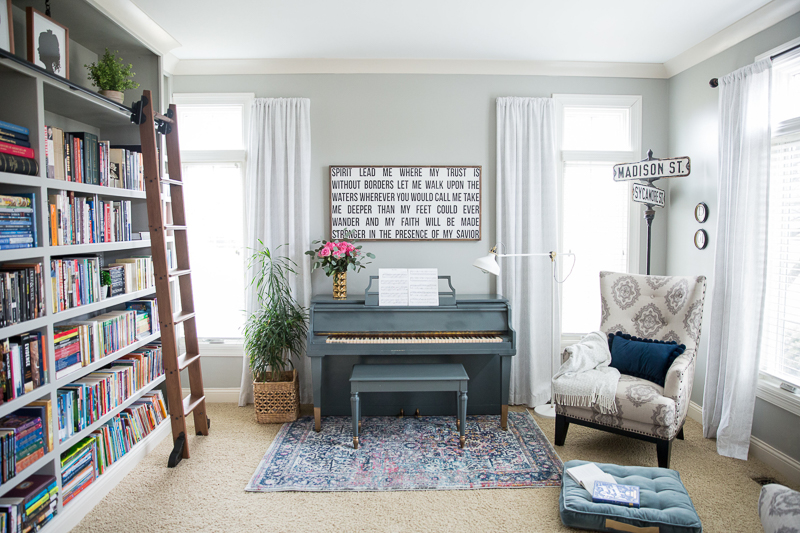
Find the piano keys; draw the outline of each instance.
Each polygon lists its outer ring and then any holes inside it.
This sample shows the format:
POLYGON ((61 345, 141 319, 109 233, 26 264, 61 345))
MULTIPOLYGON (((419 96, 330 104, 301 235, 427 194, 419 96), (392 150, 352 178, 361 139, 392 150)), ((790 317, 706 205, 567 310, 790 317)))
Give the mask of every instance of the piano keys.
MULTIPOLYGON (((463 295, 457 297, 454 305, 431 307, 393 307, 365 305, 363 297, 336 301, 330 296, 319 296, 312 299, 308 332, 307 355, 311 358, 315 421, 315 430, 320 431, 322 415, 350 415, 349 375, 354 364, 462 363, 470 376, 469 414, 501 414, 501 427, 506 430, 510 363, 510 358, 516 354, 515 333, 511 325, 511 312, 507 299, 494 295, 463 295)), ((402 409, 420 408, 424 414, 454 414, 456 409, 434 393, 400 393, 393 395, 380 395, 391 399, 381 404, 370 402, 366 415, 393 415, 402 409)))

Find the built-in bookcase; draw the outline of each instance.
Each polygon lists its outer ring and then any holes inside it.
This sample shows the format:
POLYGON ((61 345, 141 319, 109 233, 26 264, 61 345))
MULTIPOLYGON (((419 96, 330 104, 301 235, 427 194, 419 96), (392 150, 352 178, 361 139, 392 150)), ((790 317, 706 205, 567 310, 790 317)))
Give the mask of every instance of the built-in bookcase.
MULTIPOLYGON (((38 331, 43 337, 48 366, 47 383, 15 399, 0 405, 0 418, 37 400, 50 399, 54 410, 51 431, 55 436, 53 449, 0 487, 0 497, 33 474, 55 475, 61 485, 61 453, 165 381, 163 375, 135 392, 122 404, 83 430, 60 443, 58 436, 57 389, 87 375, 159 338, 157 332, 56 380, 53 329, 61 324, 82 320, 113 310, 124 309, 127 302, 138 298, 155 296, 155 288, 124 294, 57 313, 53 312, 54 295, 50 281, 50 259, 83 255, 99 256, 104 265, 125 257, 150 255, 150 240, 58 246, 50 244, 48 196, 66 190, 78 196, 106 200, 131 202, 132 232, 148 232, 148 224, 145 192, 50 179, 46 177, 45 146, 45 126, 54 126, 67 131, 86 131, 115 144, 128 145, 139 144, 139 127, 130 123, 130 109, 78 88, 87 86, 84 62, 71 60, 71 82, 55 79, 19 60, 25 58, 24 9, 29 5, 43 11, 43 3, 24 0, 13 0, 16 58, 0 55, 0 120, 28 128, 39 171, 37 176, 0 172, 0 195, 26 193, 35 194, 37 242, 33 248, 0 251, 0 263, 39 263, 44 274, 44 316, 0 329, 0 339, 38 331)), ((92 2, 81 0, 62 0, 53 3, 53 18, 70 28, 71 48, 79 52, 79 57, 91 63, 92 55, 102 55, 104 48, 119 50, 125 61, 133 63, 137 81, 157 95, 162 78, 159 55, 117 25, 92 2)), ((65 506, 59 497, 57 516, 43 528, 45 532, 68 531, 159 442, 170 433, 169 423, 165 421, 65 506)), ((138 100, 141 90, 129 91, 129 99, 138 100)))

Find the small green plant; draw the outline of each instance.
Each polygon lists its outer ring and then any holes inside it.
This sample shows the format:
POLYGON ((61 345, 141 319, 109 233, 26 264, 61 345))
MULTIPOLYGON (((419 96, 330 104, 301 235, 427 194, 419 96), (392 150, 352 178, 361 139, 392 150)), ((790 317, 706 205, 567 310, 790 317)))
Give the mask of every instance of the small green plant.
POLYGON ((249 359, 255 382, 283 381, 283 372, 287 365, 293 367, 290 355, 301 356, 307 329, 308 311, 298 304, 292 296, 289 284, 289 275, 296 275, 295 269, 297 265, 288 257, 276 256, 259 240, 262 247, 250 257, 249 268, 255 268, 255 275, 251 283, 255 285, 259 307, 247 320, 244 329, 244 347, 249 359))
POLYGON ((105 52, 98 62, 90 65, 83 65, 89 70, 88 74, 88 78, 94 86, 102 90, 120 91, 121 92, 130 89, 136 89, 140 85, 131 79, 135 74, 132 70, 132 64, 125 65, 121 58, 117 58, 118 50, 112 54, 107 47, 105 52))
POLYGON ((101 286, 110 286, 112 285, 112 281, 111 276, 109 272, 105 270, 102 270, 100 274, 101 276, 101 286))

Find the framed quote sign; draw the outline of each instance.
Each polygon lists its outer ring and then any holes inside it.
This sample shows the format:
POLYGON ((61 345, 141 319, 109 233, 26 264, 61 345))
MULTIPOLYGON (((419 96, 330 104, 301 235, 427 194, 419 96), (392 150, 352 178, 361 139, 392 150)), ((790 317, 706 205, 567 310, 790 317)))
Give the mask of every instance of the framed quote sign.
POLYGON ((345 229, 350 237, 365 241, 392 240, 481 240, 481 194, 482 166, 330 166, 331 220, 331 239, 345 238, 345 229))

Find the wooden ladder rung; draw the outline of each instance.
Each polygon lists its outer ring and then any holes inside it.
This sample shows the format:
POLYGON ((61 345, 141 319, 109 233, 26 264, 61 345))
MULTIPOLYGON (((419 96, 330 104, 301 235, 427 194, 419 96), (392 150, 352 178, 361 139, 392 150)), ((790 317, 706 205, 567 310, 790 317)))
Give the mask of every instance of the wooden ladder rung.
POLYGON ((204 401, 205 397, 204 395, 199 397, 193 396, 190 394, 183 399, 183 405, 184 417, 190 413, 204 401))
POLYGON ((174 124, 175 123, 173 119, 157 112, 155 113, 154 114, 154 119, 156 120, 160 120, 167 123, 174 124))
POLYGON ((178 367, 180 371, 186 368, 197 361, 199 361, 201 357, 200 354, 191 354, 185 353, 178 357, 178 367))
POLYGON ((191 273, 191 269, 174 269, 167 272, 170 278, 180 277, 181 276, 188 275, 191 273))
POLYGON ((197 313, 193 312, 188 312, 182 311, 173 315, 173 323, 176 325, 184 322, 195 317, 197 313))
POLYGON ((179 186, 183 186, 183 182, 182 181, 165 178, 163 178, 159 181, 163 184, 166 184, 179 186))
POLYGON ((185 225, 181 225, 165 224, 163 228, 167 231, 173 230, 174 231, 186 231, 187 227, 185 225))

